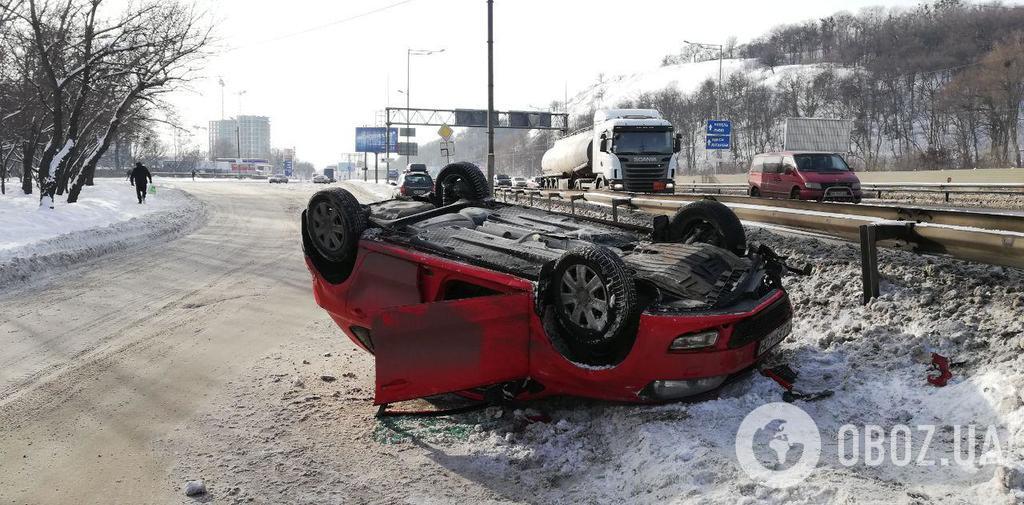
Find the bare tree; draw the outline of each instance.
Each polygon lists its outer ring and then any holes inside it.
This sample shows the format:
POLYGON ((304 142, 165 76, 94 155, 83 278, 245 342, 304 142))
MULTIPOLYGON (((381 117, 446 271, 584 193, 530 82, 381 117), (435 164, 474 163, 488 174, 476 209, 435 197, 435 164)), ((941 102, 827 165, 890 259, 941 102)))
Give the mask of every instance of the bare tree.
POLYGON ((6 0, 0 11, 15 26, 0 35, 5 46, 14 49, 20 71, 17 79, 30 96, 22 97, 19 116, 21 122, 20 155, 27 176, 32 171, 41 186, 41 199, 66 193, 69 204, 77 201, 83 186, 91 181, 97 163, 117 137, 118 130, 128 121, 149 117, 149 111, 160 107, 160 97, 190 79, 205 56, 205 49, 210 41, 210 29, 204 25, 202 16, 191 7, 176 1, 161 2, 154 0, 129 5, 126 9, 113 15, 104 14, 104 0, 6 0))

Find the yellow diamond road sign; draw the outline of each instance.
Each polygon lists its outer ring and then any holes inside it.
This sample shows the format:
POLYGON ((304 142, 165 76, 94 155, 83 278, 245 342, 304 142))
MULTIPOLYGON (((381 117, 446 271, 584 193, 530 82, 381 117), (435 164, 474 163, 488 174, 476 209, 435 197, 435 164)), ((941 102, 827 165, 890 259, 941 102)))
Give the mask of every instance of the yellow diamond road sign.
POLYGON ((438 130, 438 135, 445 140, 450 140, 451 136, 454 132, 453 129, 446 124, 443 124, 438 130))

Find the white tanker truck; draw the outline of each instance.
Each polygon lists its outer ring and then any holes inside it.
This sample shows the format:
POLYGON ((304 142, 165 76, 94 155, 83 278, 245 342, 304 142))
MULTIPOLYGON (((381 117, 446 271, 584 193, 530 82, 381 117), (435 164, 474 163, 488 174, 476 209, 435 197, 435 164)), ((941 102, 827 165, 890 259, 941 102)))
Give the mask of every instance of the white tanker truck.
POLYGON ((673 193, 681 135, 673 136, 673 126, 655 109, 608 109, 595 112, 593 128, 559 139, 543 156, 541 164, 542 172, 539 182, 542 187, 552 188, 579 189, 583 183, 592 182, 595 188, 604 188, 619 191, 662 193, 673 193))

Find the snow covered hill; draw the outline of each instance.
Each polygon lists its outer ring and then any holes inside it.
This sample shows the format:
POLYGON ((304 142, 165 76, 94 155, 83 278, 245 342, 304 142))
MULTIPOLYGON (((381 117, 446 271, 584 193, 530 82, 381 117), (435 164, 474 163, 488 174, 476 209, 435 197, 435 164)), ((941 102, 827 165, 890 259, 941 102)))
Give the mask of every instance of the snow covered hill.
MULTIPOLYGON (((669 65, 646 71, 608 78, 585 89, 569 100, 568 109, 571 115, 586 113, 593 108, 613 107, 621 102, 635 99, 643 93, 660 91, 666 88, 674 87, 685 93, 695 93, 706 79, 718 80, 719 64, 718 59, 700 62, 669 65)), ((727 59, 722 62, 723 81, 727 80, 732 73, 741 72, 756 83, 776 87, 785 77, 796 76, 811 78, 833 66, 824 64, 788 65, 773 68, 759 67, 753 59, 727 59)))

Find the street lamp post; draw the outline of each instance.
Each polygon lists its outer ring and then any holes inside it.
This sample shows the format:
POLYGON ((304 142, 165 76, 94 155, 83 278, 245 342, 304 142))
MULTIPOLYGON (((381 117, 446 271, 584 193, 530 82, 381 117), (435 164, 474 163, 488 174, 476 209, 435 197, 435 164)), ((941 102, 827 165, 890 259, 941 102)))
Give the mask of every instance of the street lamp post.
POLYGON ((242 90, 237 92, 239 108, 238 113, 236 117, 236 150, 237 158, 239 158, 239 163, 241 159, 240 140, 240 120, 241 112, 242 96, 248 92, 246 90, 242 90))
POLYGON ((405 91, 406 99, 406 142, 407 146, 406 163, 408 165, 410 161, 410 155, 408 150, 410 122, 410 112, 409 112, 411 105, 410 95, 411 77, 411 56, 415 55, 422 56, 444 52, 445 48, 438 50, 412 49, 407 49, 407 83, 405 91))

